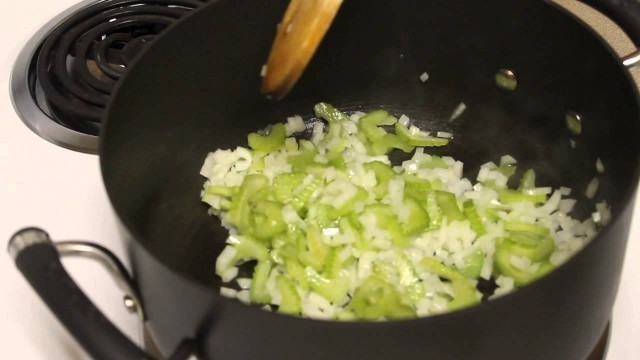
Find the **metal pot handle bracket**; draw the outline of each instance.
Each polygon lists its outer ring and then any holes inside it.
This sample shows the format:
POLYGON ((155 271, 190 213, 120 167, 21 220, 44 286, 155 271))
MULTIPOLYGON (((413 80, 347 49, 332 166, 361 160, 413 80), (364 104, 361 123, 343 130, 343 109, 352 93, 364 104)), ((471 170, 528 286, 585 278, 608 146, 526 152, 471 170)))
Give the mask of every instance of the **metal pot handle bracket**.
POLYGON ((631 68, 640 64, 640 0, 578 0, 581 2, 592 7, 616 23, 627 35, 635 45, 637 49, 635 52, 623 58, 623 63, 626 67, 631 68))
MULTIPOLYGON (((124 359, 155 359, 151 355, 141 349, 111 323, 77 285, 64 268, 60 260, 61 257, 83 257, 95 260, 104 266, 115 281, 117 285, 125 294, 124 299, 125 305, 130 312, 136 313, 142 323, 146 319, 132 279, 123 265, 111 251, 97 244, 77 241, 52 242, 48 234, 43 230, 36 228, 25 228, 12 235, 8 245, 8 251, 18 269, 36 292, 58 319, 92 357, 99 360, 124 359)), ((187 349, 179 349, 170 359, 187 359, 191 352, 187 349)))

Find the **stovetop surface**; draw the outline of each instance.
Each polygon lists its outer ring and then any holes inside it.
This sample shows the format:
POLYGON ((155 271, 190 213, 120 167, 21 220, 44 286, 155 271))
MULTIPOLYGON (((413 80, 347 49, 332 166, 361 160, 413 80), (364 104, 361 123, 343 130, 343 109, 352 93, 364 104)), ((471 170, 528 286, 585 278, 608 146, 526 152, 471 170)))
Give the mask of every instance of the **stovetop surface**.
MULTIPOLYGON (((97 156, 67 150, 43 140, 26 127, 14 112, 9 95, 9 75, 15 59, 21 49, 35 32, 57 14, 78 2, 77 0, 31 0, 6 2, 3 6, 5 16, 0 24, 0 46, 3 50, 0 59, 0 212, 0 244, 21 227, 32 225, 43 227, 56 240, 88 240, 103 244, 123 259, 124 251, 118 237, 114 218, 101 180, 97 156)), ((1 358, 18 358, 27 360, 52 359, 89 359, 86 355, 45 307, 15 268, 8 255, 0 253, 0 280, 4 290, 0 300, 0 333, 2 337, 1 358)), ((640 196, 637 201, 621 286, 614 310, 608 359, 617 360, 637 359, 640 355, 640 303, 640 262, 636 258, 640 251, 640 196)), ((131 337, 138 340, 139 327, 135 317, 127 313, 122 304, 122 296, 101 267, 85 260, 65 260, 65 264, 94 301, 131 337)), ((598 16, 587 16, 589 23, 606 32, 616 48, 628 53, 632 48, 616 29, 612 28, 598 16)), ((584 7, 577 5, 575 0, 556 0, 584 14, 584 7)), ((640 71, 634 71, 635 78, 640 84, 640 71)))

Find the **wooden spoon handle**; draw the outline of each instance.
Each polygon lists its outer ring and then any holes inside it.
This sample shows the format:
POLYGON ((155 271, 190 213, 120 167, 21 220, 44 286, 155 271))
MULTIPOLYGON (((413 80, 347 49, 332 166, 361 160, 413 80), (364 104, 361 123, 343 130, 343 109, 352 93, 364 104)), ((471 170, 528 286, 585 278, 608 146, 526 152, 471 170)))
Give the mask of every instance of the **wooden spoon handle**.
POLYGON ((280 25, 269 56, 266 66, 263 70, 262 93, 277 99, 283 98, 295 84, 308 64, 326 33, 344 0, 291 0, 280 25))

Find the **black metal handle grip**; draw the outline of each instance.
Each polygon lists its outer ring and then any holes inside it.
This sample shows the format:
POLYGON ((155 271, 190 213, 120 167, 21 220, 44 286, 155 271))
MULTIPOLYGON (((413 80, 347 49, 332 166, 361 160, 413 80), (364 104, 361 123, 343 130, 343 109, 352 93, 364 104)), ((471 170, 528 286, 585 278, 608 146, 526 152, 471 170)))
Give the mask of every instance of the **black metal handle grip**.
POLYGON ((72 279, 62 265, 57 251, 46 232, 36 228, 27 228, 16 233, 10 240, 8 250, 19 270, 44 302, 71 334, 92 357, 99 360, 126 359, 154 359, 132 342, 104 316, 72 279))
POLYGON ((640 0, 578 0, 594 8, 613 21, 625 32, 638 48, 640 48, 640 0))

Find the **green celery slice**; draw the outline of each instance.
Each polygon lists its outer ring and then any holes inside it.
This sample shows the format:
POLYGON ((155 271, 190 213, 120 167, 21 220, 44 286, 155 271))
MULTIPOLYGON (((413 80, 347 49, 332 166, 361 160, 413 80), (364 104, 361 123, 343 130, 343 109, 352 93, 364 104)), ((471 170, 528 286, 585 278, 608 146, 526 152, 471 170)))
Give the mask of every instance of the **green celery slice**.
POLYGON ((468 200, 463 203, 463 211, 465 216, 469 222, 472 229, 478 237, 482 236, 486 234, 486 229, 480 217, 473 201, 474 200, 468 200))
POLYGON ((375 156, 380 155, 385 155, 389 153, 394 149, 398 149, 406 153, 410 153, 414 149, 414 145, 410 144, 400 137, 394 134, 386 133, 378 140, 371 143, 368 149, 370 154, 375 156))
POLYGON ((288 156, 287 161, 292 167, 292 172, 304 172, 308 166, 316 165, 315 158, 318 153, 314 147, 310 149, 305 149, 301 150, 299 154, 291 155, 288 156))
POLYGON ((545 236, 539 241, 537 245, 532 247, 520 245, 514 242, 509 238, 500 245, 505 248, 510 252, 514 254, 519 256, 528 258, 534 262, 539 262, 548 259, 551 254, 555 249, 555 242, 551 236, 545 236))
POLYGON ((513 252, 524 249, 522 247, 518 247, 507 241, 503 241, 497 244, 495 255, 494 253, 494 262, 498 271, 502 274, 511 277, 515 280, 515 284, 520 287, 528 284, 543 276, 552 270, 553 270, 554 266, 542 257, 538 256, 542 261, 540 266, 537 271, 531 273, 517 268, 511 264, 511 255, 525 256, 527 255, 520 253, 520 254, 513 252))
POLYGON ((375 142, 381 140, 387 132, 379 126, 383 124, 387 119, 389 115, 387 111, 381 110, 377 110, 368 113, 360 118, 358 125, 359 130, 372 142, 375 142))
POLYGON ((272 263, 269 261, 259 261, 255 267, 250 289, 250 298, 251 302, 263 304, 267 304, 271 302, 271 297, 267 289, 267 285, 266 284, 270 274, 272 267, 272 263))
POLYGON ((282 205, 273 201, 260 201, 253 204, 252 207, 251 230, 249 232, 254 235, 257 239, 262 240, 270 239, 279 234, 287 230, 287 225, 284 220, 282 214, 282 205))
POLYGON ((417 200, 409 196, 405 196, 404 203, 409 209, 409 217, 406 222, 402 223, 402 228, 405 234, 411 236, 419 234, 423 232, 429 228, 430 221, 429 216, 427 212, 420 204, 417 200))
POLYGON ((214 186, 206 186, 205 189, 205 193, 208 195, 215 195, 225 197, 230 197, 232 196, 238 191, 238 187, 215 186, 214 186))
POLYGON ((497 170, 501 173, 508 178, 514 175, 517 169, 517 166, 515 165, 500 165, 502 166, 498 166, 497 170))
POLYGON ((373 171, 375 175, 377 183, 376 187, 372 190, 377 199, 380 199, 386 195, 388 191, 388 184, 390 180, 394 178, 396 174, 393 170, 390 165, 379 161, 368 162, 362 165, 366 171, 373 171))
POLYGON ((449 222, 456 221, 461 221, 466 219, 464 215, 458 206, 457 199, 455 194, 449 192, 443 191, 435 191, 436 201, 441 210, 442 210, 443 216, 449 220, 449 222))
POLYGON ((257 241, 249 236, 242 236, 237 244, 235 244, 235 248, 237 251, 235 258, 235 262, 242 260, 246 261, 250 260, 254 260, 263 261, 269 259, 269 252, 265 244, 257 241))
POLYGON ((425 270, 437 275, 450 281, 455 295, 453 299, 449 302, 448 307, 451 310, 455 310, 467 307, 475 304, 479 302, 475 288, 464 275, 453 268, 447 266, 432 258, 427 257, 422 260, 420 264, 425 270))
POLYGON ((532 169, 528 169, 522 176, 518 190, 524 190, 531 189, 535 188, 535 183, 536 175, 534 170, 532 169))
POLYGON ((238 228, 241 233, 244 232, 250 228, 250 202, 254 195, 269 185, 269 180, 265 175, 251 174, 246 176, 231 204, 229 212, 229 218, 231 223, 238 228))
POLYGON ((546 227, 541 225, 528 223, 526 222, 510 220, 504 221, 504 228, 506 231, 517 232, 524 232, 531 233, 537 235, 543 236, 547 236, 550 234, 550 230, 546 227))
POLYGON ((518 191, 510 190, 504 190, 499 192, 499 201, 506 204, 520 202, 530 202, 538 204, 541 203, 545 203, 547 200, 547 196, 543 194, 526 194, 518 191))
POLYGON ((300 192, 295 195, 291 201, 291 205, 298 211, 299 211, 305 208, 307 203, 311 197, 318 187, 322 184, 322 180, 314 177, 312 181, 301 190, 300 192))
POLYGON ((378 204, 367 205, 362 214, 372 214, 376 219, 376 223, 377 227, 386 231, 390 234, 394 244, 398 247, 403 248, 409 245, 410 241, 409 237, 405 235, 397 217, 390 206, 385 204, 378 204))
POLYGON ((273 180, 273 187, 275 194, 275 199, 282 203, 288 203, 292 200, 294 196, 293 192, 296 188, 302 184, 307 174, 301 173, 283 173, 275 176, 273 180))
POLYGON ((449 139, 440 138, 428 136, 420 135, 412 135, 407 127, 402 125, 399 122, 395 124, 396 135, 398 135, 401 139, 414 146, 427 147, 438 147, 447 145, 449 143, 449 139))
POLYGON ((415 310, 410 306, 403 303, 401 294, 390 284, 375 276, 369 276, 358 288, 355 292, 348 307, 360 319, 374 321, 384 317, 390 319, 401 319, 412 318, 416 316, 415 310))
POLYGON ((297 291, 294 283, 287 276, 281 275, 276 278, 276 283, 281 295, 281 301, 279 306, 278 311, 283 313, 295 315, 300 314, 302 309, 301 304, 301 300, 300 296, 297 291))
POLYGON ((286 272, 297 284, 302 290, 307 291, 309 290, 309 284, 307 279, 305 267, 300 264, 296 259, 290 258, 286 260, 285 266, 286 272))
POLYGON ((445 169, 449 167, 442 157, 434 155, 432 155, 430 160, 426 161, 426 160, 421 162, 420 164, 420 168, 423 169, 428 169, 443 168, 445 169))
POLYGON ((324 267, 326 258, 329 250, 328 245, 323 242, 322 235, 322 231, 318 225, 314 224, 307 224, 307 234, 306 241, 303 242, 307 249, 305 249, 299 253, 299 260, 304 264, 318 271, 322 271, 324 267))
POLYGON ((479 279, 480 275, 485 259, 485 255, 482 251, 478 250, 468 255, 465 259, 465 267, 459 270, 461 274, 470 279, 479 279))
POLYGON ((443 216, 440 208, 438 205, 436 191, 429 191, 427 194, 427 204, 426 208, 428 215, 430 219, 430 224, 429 229, 432 230, 439 229, 441 225, 443 216))
POLYGON ((350 283, 348 276, 342 273, 338 275, 335 279, 329 279, 319 274, 309 266, 306 270, 307 280, 311 289, 331 302, 335 304, 341 302, 348 294, 350 283))
POLYGON ((251 148, 258 151, 271 152, 277 150, 283 146, 285 142, 286 136, 286 130, 284 124, 279 123, 272 126, 268 135, 261 135, 257 133, 252 133, 248 135, 248 143, 251 148))

